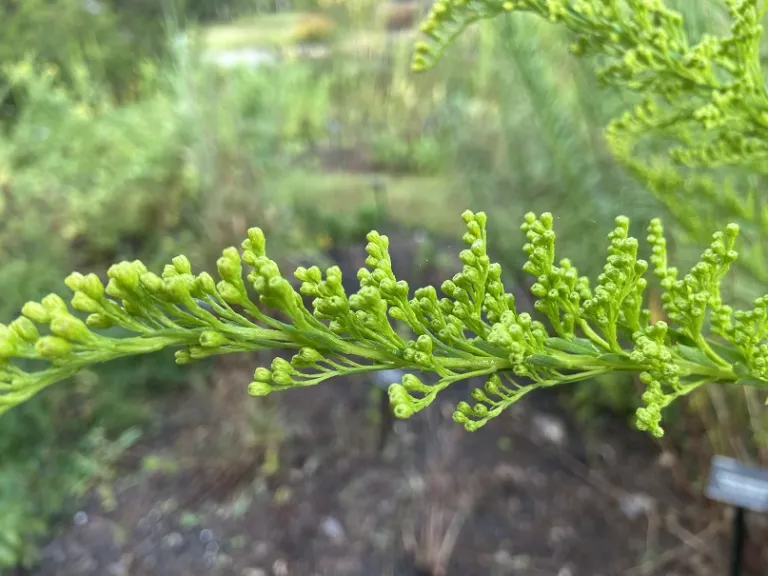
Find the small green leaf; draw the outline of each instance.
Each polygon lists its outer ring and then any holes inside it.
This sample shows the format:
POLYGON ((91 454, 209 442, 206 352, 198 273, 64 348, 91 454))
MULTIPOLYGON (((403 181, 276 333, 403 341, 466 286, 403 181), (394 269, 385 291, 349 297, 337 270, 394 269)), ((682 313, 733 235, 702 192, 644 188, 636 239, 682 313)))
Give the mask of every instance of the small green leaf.
POLYGON ((732 364, 745 362, 744 358, 737 348, 728 347, 718 343, 707 340, 707 342, 710 347, 715 353, 726 361, 732 364))
POLYGON ((700 349, 684 345, 678 345, 677 347, 678 351, 683 358, 697 364, 716 367, 716 364, 704 354, 700 349))
POLYGON ((599 351, 589 339, 580 338, 576 338, 569 340, 557 337, 547 338, 545 342, 546 345, 557 350, 573 354, 580 355, 598 356, 599 351))
POLYGON ((501 348, 492 345, 485 341, 478 339, 472 339, 472 345, 479 349, 492 355, 498 357, 504 357, 507 353, 501 348))
POLYGON ((601 354, 601 355, 597 357, 597 360, 604 362, 606 364, 613 366, 626 367, 629 369, 635 369, 638 367, 636 365, 628 356, 614 353, 601 354))
POLYGON ((751 372, 747 366, 740 362, 733 363, 733 372, 740 378, 747 378, 751 379, 752 377, 751 372))
POLYGON ((678 330, 673 328, 669 328, 668 333, 672 341, 678 344, 686 345, 692 347, 696 347, 696 342, 691 338, 689 336, 678 330))
POLYGON ((547 368, 573 368, 568 363, 564 362, 557 358, 543 354, 537 354, 533 354, 527 358, 527 363, 538 367, 547 368))
POLYGON ((766 383, 758 379, 752 378, 742 378, 735 382, 736 385, 758 388, 766 388, 766 383))

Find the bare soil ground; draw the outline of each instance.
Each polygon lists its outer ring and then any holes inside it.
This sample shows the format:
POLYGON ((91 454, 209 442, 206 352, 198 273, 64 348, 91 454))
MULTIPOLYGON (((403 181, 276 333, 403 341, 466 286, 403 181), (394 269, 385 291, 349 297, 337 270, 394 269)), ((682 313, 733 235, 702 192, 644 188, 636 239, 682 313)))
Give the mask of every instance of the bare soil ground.
MULTIPOLYGON (((440 404, 408 421, 397 421, 382 450, 378 449, 381 427, 378 394, 370 379, 351 378, 262 400, 247 397, 246 389, 254 367, 269 358, 223 358, 206 387, 158 401, 162 424, 127 455, 114 488, 118 507, 106 511, 95 493, 81 507, 81 512, 46 546, 35 576, 192 576, 214 574, 238 576, 464 576, 468 575, 635 576, 702 576, 726 574, 729 530, 727 510, 675 485, 670 466, 672 458, 647 436, 631 429, 623 422, 608 423, 599 430, 577 426, 551 392, 532 395, 481 431, 470 434, 451 421, 452 407, 467 389, 449 390, 440 404)), ((764 574, 755 541, 748 546, 749 575, 764 574)), ((355 247, 342 263, 348 275, 360 264, 360 247, 355 247)))

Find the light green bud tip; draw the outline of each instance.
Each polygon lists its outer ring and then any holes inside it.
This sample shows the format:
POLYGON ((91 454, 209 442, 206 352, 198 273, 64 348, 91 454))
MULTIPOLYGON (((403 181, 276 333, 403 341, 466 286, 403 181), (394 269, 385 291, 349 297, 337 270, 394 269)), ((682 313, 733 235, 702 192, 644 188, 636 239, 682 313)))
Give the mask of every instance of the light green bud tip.
POLYGON ((35 302, 27 302, 22 309, 22 315, 39 324, 46 324, 50 322, 50 313, 46 307, 39 303, 35 302))
POLYGON ((206 330, 200 335, 199 342, 202 347, 207 348, 217 348, 224 345, 228 343, 227 338, 221 334, 212 330, 206 330))
POLYGON ((89 327, 99 329, 107 329, 113 326, 114 324, 110 318, 106 315, 97 313, 94 313, 89 315, 86 319, 86 323, 89 327))
POLYGON ((206 272, 202 272, 197 278, 197 283, 198 287, 203 293, 208 294, 212 294, 216 292, 216 287, 215 282, 212 276, 206 272))
POLYGON ((147 291, 151 294, 156 295, 164 291, 165 287, 165 283, 162 278, 151 272, 147 272, 141 276, 141 283, 147 291))
POLYGON ((305 347, 300 350, 299 355, 302 361, 310 364, 318 362, 322 360, 323 356, 316 350, 311 348, 305 347))
POLYGON ((65 280, 65 284, 74 292, 81 291, 85 278, 81 273, 76 272, 72 272, 65 280))
POLYGON ((66 340, 56 336, 46 336, 38 340, 35 347, 40 356, 51 359, 59 358, 68 355, 72 350, 72 345, 66 340))
POLYGON ((62 298, 55 294, 50 294, 41 300, 42 306, 50 312, 60 311, 63 312, 67 312, 67 306, 62 298))
POLYGON ((77 291, 71 301, 73 308, 81 312, 94 313, 102 312, 102 306, 95 300, 84 293, 85 292, 77 291))
POLYGON ((0 324, 0 359, 6 359, 15 356, 17 352, 17 347, 14 341, 17 338, 11 330, 7 326, 0 324))
POLYGON ((264 382, 256 382, 256 381, 249 384, 248 393, 253 396, 261 397, 266 396, 273 391, 272 387, 268 384, 264 382))
POLYGON ((227 302, 231 304, 238 303, 241 299, 242 294, 234 285, 226 281, 222 281, 217 284, 217 290, 221 297, 227 302))
POLYGON ((260 367, 255 370, 254 375, 254 380, 257 382, 267 383, 271 382, 272 378, 272 373, 268 368, 260 367))
POLYGON ((402 402, 394 405, 393 409, 393 413, 397 418, 402 419, 407 419, 414 415, 414 409, 407 403, 402 402))
POLYGON ((31 343, 36 341, 39 337, 39 333, 36 327, 32 321, 25 317, 18 318, 10 324, 10 328, 24 340, 31 343))
POLYGON ((261 229, 257 227, 253 227, 248 230, 248 238, 247 243, 249 244, 242 246, 246 249, 253 251, 258 256, 265 256, 266 242, 265 235, 261 229))
POLYGON ((81 285, 81 290, 89 297, 97 301, 104 297, 105 289, 104 285, 96 274, 90 273, 85 278, 81 285))
POLYGON ((177 272, 181 274, 191 274, 191 263, 185 255, 179 255, 172 259, 172 263, 177 272))
POLYGON ((84 322, 73 316, 68 314, 58 314, 52 320, 50 324, 51 332, 56 336, 71 341, 80 341, 87 340, 91 334, 84 322))
POLYGON ((217 261, 217 269, 222 279, 231 283, 236 283, 241 280, 242 270, 239 252, 233 247, 229 247, 223 251, 222 255, 217 261))

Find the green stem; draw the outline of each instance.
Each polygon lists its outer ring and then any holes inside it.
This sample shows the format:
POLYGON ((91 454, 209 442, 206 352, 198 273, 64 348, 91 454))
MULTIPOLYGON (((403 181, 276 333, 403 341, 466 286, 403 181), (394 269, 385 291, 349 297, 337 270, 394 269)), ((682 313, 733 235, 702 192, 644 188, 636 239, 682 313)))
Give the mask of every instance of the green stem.
POLYGON ((729 363, 723 359, 716 353, 712 349, 704 338, 700 331, 694 336, 694 340, 699 347, 705 354, 709 358, 714 362, 720 366, 729 368, 730 370, 731 366, 729 363))
POLYGON ((586 336, 594 343, 600 347, 606 350, 612 350, 611 346, 593 330, 587 321, 583 319, 579 319, 579 325, 586 336))

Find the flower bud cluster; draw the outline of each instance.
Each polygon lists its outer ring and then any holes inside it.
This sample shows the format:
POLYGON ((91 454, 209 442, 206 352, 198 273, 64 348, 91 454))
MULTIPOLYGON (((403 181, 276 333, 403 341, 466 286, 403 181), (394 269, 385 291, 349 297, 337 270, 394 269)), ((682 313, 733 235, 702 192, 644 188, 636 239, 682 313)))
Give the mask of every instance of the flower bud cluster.
POLYGON ((640 329, 640 316, 643 303, 643 292, 647 285, 644 275, 648 267, 647 261, 637 259, 638 243, 636 239, 628 236, 629 222, 628 218, 621 216, 616 218, 616 227, 608 236, 610 242, 607 259, 602 272, 598 277, 598 285, 594 290, 593 296, 583 301, 583 314, 594 321, 615 340, 616 325, 619 321, 633 331, 640 329))
POLYGON ((641 430, 647 431, 657 437, 661 437, 663 433, 661 426, 661 411, 674 397, 674 392, 678 392, 680 388, 680 368, 674 363, 671 349, 667 346, 668 336, 668 327, 665 322, 661 321, 636 332, 633 336, 635 346, 630 355, 631 360, 647 368, 640 375, 640 379, 647 386, 641 398, 647 406, 638 408, 636 415, 637 427, 641 430), (662 385, 672 390, 672 394, 663 393, 662 385))
POLYGON ((682 279, 678 279, 677 269, 666 267, 666 252, 662 229, 658 220, 654 220, 649 227, 648 241, 653 245, 652 261, 656 267, 655 274, 661 278, 663 307, 670 320, 678 323, 687 334, 692 337, 701 332, 704 324, 707 307, 713 311, 713 324, 715 331, 725 333, 730 330, 730 308, 723 305, 720 295, 720 285, 731 264, 736 261, 738 254, 734 248, 739 229, 736 224, 729 224, 724 231, 716 232, 710 247, 705 250, 700 260, 682 279))
POLYGON ((579 314, 579 306, 582 301, 592 297, 587 278, 579 276, 577 270, 568 259, 563 259, 555 266, 555 250, 554 245, 556 236, 553 227, 553 216, 549 213, 543 213, 538 219, 534 213, 527 213, 521 228, 525 233, 528 242, 522 247, 529 260, 522 266, 524 271, 534 277, 536 281, 531 288, 531 292, 537 298, 534 309, 546 315, 555 330, 562 336, 567 337, 573 334, 574 326, 579 314))
POLYGON ((485 425, 492 418, 498 416, 505 407, 515 401, 520 391, 514 391, 505 386, 498 374, 492 374, 487 378, 483 387, 473 389, 471 395, 476 404, 472 405, 464 401, 458 403, 453 415, 453 420, 462 425, 468 431, 474 431, 485 425))

